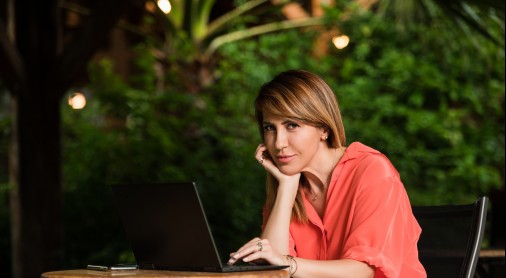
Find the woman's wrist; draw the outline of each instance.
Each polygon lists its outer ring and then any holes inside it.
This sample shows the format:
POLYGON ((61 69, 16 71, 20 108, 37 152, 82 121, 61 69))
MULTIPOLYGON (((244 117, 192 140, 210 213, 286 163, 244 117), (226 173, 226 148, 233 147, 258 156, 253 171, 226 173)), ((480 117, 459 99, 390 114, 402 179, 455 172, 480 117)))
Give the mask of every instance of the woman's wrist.
POLYGON ((297 184, 299 183, 291 183, 285 182, 287 183, 280 183, 278 186, 278 190, 277 195, 280 196, 284 196, 289 197, 294 200, 297 195, 299 185, 297 184))
POLYGON ((292 277, 296 272, 298 267, 297 262, 293 256, 289 255, 285 255, 285 258, 289 267, 289 276, 292 277))

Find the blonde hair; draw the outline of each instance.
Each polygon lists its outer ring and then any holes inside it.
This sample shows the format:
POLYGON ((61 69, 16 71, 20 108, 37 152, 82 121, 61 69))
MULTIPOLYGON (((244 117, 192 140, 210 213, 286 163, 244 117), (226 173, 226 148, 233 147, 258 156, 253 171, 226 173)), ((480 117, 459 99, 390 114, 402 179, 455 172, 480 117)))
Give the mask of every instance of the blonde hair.
MULTIPOLYGON (((345 133, 338 102, 333 92, 324 80, 317 75, 303 70, 290 70, 281 73, 274 77, 274 79, 262 85, 255 101, 255 114, 262 139, 264 138, 263 121, 263 114, 267 113, 301 122, 308 125, 323 128, 328 132, 327 144, 329 148, 338 148, 346 145, 345 133)), ((307 222, 307 216, 304 208, 301 189, 309 185, 302 174, 300 181, 299 190, 292 211, 292 217, 302 222, 307 222)), ((277 196, 278 181, 269 173, 266 182, 266 207, 269 212, 271 211, 277 196)))

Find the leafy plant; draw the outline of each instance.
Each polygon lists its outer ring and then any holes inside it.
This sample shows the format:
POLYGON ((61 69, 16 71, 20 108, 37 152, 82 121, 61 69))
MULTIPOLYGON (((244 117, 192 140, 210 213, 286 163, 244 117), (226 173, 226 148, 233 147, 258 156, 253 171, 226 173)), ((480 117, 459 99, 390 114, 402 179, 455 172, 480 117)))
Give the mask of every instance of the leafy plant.
POLYGON ((313 44, 321 29, 291 30, 228 43, 218 49, 219 58, 213 68, 214 81, 207 86, 195 89, 184 75, 196 76, 199 71, 189 71, 185 64, 170 60, 165 86, 156 86, 159 75, 152 67, 159 59, 150 40, 136 47, 137 74, 126 82, 113 73, 111 61, 106 60, 90 65, 90 106, 80 112, 64 107, 64 174, 68 252, 70 266, 81 266, 83 261, 124 261, 133 259, 124 238, 111 201, 107 185, 116 182, 193 180, 197 182, 222 254, 226 254, 259 232, 264 194, 264 172, 253 158, 253 153, 260 139, 253 115, 252 103, 259 86, 281 71, 294 68, 302 68, 320 74, 334 90, 341 104, 349 142, 361 141, 385 153, 399 170, 413 204, 472 202, 476 196, 504 185, 504 50, 487 40, 480 41, 485 51, 477 55, 472 48, 447 46, 439 36, 453 36, 436 29, 415 26, 408 32, 399 33, 393 27, 395 23, 367 12, 358 11, 345 22, 327 19, 351 37, 351 44, 343 50, 333 50, 320 59, 312 56, 313 44))

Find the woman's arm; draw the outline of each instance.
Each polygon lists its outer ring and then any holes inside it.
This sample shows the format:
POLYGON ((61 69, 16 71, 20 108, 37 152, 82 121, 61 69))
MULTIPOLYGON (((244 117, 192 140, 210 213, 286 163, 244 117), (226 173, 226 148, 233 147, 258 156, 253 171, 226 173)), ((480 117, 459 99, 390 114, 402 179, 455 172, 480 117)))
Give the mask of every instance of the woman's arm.
POLYGON ((262 167, 277 180, 278 184, 276 199, 263 229, 261 237, 268 240, 277 251, 283 254, 289 254, 289 229, 292 212, 293 207, 299 186, 299 182, 301 173, 290 176, 283 174, 274 163, 270 156, 266 154, 267 150, 265 144, 259 144, 254 157, 261 162, 262 167))
POLYGON ((298 184, 292 184, 288 183, 279 185, 277 197, 261 235, 261 238, 269 240, 274 249, 283 254, 289 254, 289 229, 293 206, 297 192, 298 184))
POLYGON ((273 207, 269 215, 262 233, 261 238, 254 238, 240 248, 235 252, 230 254, 229 264, 233 264, 242 258, 245 261, 262 260, 267 261, 272 264, 281 265, 286 265, 287 263, 285 255, 289 255, 289 229, 292 212, 292 208, 296 198, 298 187, 299 175, 290 177, 280 180, 277 196, 273 207))
POLYGON ((265 253, 269 258, 264 257, 260 259, 268 261, 272 264, 282 265, 286 264, 286 259, 283 255, 289 254, 289 230, 292 211, 299 185, 300 173, 290 176, 285 175, 279 171, 277 167, 268 155, 264 156, 267 149, 264 144, 260 144, 255 153, 255 157, 260 163, 278 182, 278 188, 275 202, 269 214, 260 238, 255 238, 244 245, 235 252, 230 254, 229 264, 234 264, 237 260, 245 258, 254 253, 265 253), (261 241, 267 245, 260 247, 261 241))
MULTIPOLYGON (((233 264, 241 259, 247 262, 251 262, 266 261, 271 264, 278 265, 290 265, 290 274, 294 277, 341 277, 368 278, 374 276, 374 269, 364 262, 349 259, 328 261, 312 260, 297 258, 290 259, 286 256, 290 253, 289 246, 289 229, 293 206, 297 193, 300 175, 294 176, 282 176, 271 168, 270 174, 274 172, 279 183, 277 195, 274 205, 269 215, 262 233, 261 238, 254 238, 235 252, 231 254, 229 264, 233 264)), ((267 165, 263 165, 265 168, 270 167, 267 165)))
POLYGON ((291 264, 291 269, 293 277, 316 277, 323 278, 327 277, 340 278, 359 278, 363 277, 366 278, 373 277, 375 272, 374 268, 363 262, 348 259, 325 261, 304 259, 300 258, 292 258, 295 262, 291 264))
POLYGON ((366 263, 350 259, 334 260, 322 261, 324 260, 312 260, 295 257, 291 257, 281 254, 271 245, 267 239, 254 238, 243 246, 236 252, 231 254, 231 258, 228 264, 232 264, 241 259, 246 262, 265 261, 274 265, 289 265, 290 277, 319 277, 323 278, 327 277, 342 278, 369 278, 373 277, 375 272, 374 268, 370 266, 366 263))

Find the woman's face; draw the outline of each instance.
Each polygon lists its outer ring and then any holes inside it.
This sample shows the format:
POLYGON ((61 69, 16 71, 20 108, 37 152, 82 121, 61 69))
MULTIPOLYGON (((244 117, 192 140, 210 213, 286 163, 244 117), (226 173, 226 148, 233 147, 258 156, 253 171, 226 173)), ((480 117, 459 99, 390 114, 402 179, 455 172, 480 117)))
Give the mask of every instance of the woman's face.
POLYGON ((324 140, 328 133, 323 128, 319 128, 296 121, 276 116, 268 113, 264 113, 263 118, 264 142, 268 150, 271 157, 282 173, 289 175, 299 173, 311 168, 311 165, 316 163, 315 160, 316 155, 326 144, 324 140))

